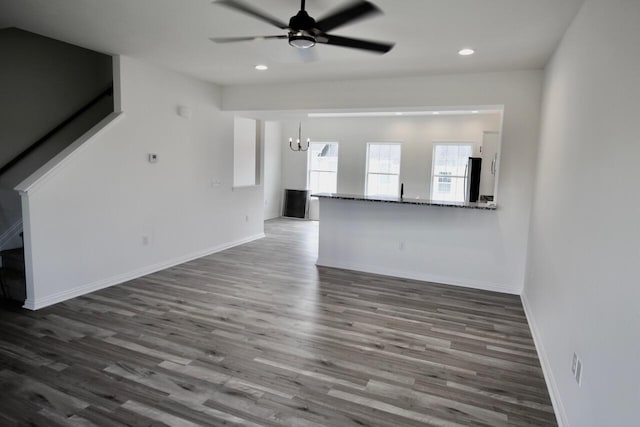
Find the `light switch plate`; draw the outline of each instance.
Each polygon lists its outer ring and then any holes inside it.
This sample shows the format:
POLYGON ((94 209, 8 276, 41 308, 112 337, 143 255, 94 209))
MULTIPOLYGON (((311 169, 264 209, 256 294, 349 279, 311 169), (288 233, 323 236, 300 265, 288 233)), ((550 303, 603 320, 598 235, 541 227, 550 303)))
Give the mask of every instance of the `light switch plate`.
POLYGON ((149 163, 157 163, 158 159, 158 155, 154 153, 149 153, 148 155, 148 159, 149 163))

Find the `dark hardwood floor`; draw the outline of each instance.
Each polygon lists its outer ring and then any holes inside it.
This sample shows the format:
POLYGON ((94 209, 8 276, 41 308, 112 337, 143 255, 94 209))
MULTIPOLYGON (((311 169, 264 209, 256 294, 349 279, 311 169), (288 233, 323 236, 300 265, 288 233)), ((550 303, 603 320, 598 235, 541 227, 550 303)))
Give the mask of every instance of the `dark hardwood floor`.
POLYGON ((555 425, 553 411, 520 300, 515 296, 316 267, 317 223, 279 219, 266 222, 266 238, 35 312, 6 307, 0 311, 0 425, 87 426, 162 426, 229 425, 266 426, 539 426, 555 425))

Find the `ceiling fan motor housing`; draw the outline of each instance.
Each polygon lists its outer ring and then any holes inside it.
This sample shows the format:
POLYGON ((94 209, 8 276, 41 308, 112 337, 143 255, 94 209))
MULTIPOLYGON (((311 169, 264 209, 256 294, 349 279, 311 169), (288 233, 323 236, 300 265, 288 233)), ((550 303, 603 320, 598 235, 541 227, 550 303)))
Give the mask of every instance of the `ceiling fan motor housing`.
POLYGON ((312 47, 316 44, 314 33, 316 22, 306 11, 301 10, 294 16, 290 18, 289 25, 290 30, 289 35, 289 44, 294 47, 304 49, 312 47))
POLYGON ((295 32, 300 31, 304 31, 309 33, 315 28, 316 24, 315 19, 308 15, 307 11, 300 10, 296 15, 290 18, 289 25, 290 30, 295 32))

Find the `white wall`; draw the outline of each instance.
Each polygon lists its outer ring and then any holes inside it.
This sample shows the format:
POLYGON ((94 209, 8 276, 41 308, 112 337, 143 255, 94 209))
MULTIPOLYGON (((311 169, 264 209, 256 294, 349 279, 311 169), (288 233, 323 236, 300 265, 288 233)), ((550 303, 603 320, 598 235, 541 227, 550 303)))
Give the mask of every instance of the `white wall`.
POLYGON ((28 275, 28 308, 36 308, 119 282, 263 235, 263 196, 261 186, 233 192, 233 115, 219 111, 220 93, 216 86, 188 78, 123 56, 120 62, 123 114, 77 150, 60 166, 23 190, 28 191, 23 201, 28 210, 25 222, 27 262, 34 269, 28 275), (177 116, 177 105, 189 106, 193 114, 190 119, 177 116), (158 163, 152 164, 147 161, 148 153, 158 153, 158 163))
POLYGON ((640 145, 638 138, 638 119, 640 115, 640 2, 633 0, 587 0, 562 42, 546 72, 540 153, 532 220, 527 279, 523 297, 526 303, 543 363, 564 424, 576 427, 603 426, 637 426, 640 422, 640 283, 638 271, 640 260, 640 203, 638 184, 640 145), (571 373, 572 356, 575 351, 583 360, 582 384, 578 387, 571 373))
POLYGON ((282 195, 283 193, 282 180, 283 169, 282 164, 282 127, 281 123, 274 121, 264 121, 264 128, 263 144, 264 150, 264 184, 265 220, 275 218, 281 216, 282 208, 282 195))
POLYGON ((503 265, 504 260, 509 259, 501 240, 496 238, 501 232, 495 211, 413 205, 336 200, 320 198, 320 231, 318 265, 334 267, 439 283, 511 293, 515 292, 511 277, 513 271, 503 265))
MULTIPOLYGON (((338 177, 337 192, 349 194, 365 194, 366 152, 368 142, 402 142, 400 182, 404 182, 405 197, 429 199, 430 181, 432 162, 433 142, 446 141, 475 142, 478 148, 482 143, 483 131, 500 131, 501 120, 499 113, 466 115, 418 116, 414 117, 320 118, 309 119, 303 123, 304 138, 310 137, 313 142, 339 142, 338 177)), ((307 168, 308 156, 285 148, 283 179, 288 188, 305 188, 307 181, 307 168)), ((297 135, 297 123, 285 122, 285 135, 297 135)), ((288 147, 288 141, 282 141, 283 146, 288 147)))
POLYGON ((256 173, 257 135, 256 120, 240 117, 235 117, 234 122, 234 153, 233 157, 234 165, 234 186, 249 186, 256 185, 256 173))
MULTIPOLYGON (((493 283, 508 292, 519 294, 523 288, 531 201, 538 141, 542 83, 542 71, 513 72, 427 76, 419 77, 278 85, 235 86, 223 88, 223 109, 257 111, 280 110, 301 110, 426 107, 495 105, 504 105, 503 140, 499 181, 499 207, 488 226, 484 217, 455 216, 457 220, 449 223, 443 231, 444 236, 457 234, 460 229, 491 229, 492 246, 501 249, 496 254, 500 268, 500 283, 493 283)), ((304 155, 292 161, 286 159, 301 153, 289 153, 287 148, 284 157, 288 176, 283 178, 283 186, 290 188, 297 184, 288 179, 306 172, 306 159, 304 155)), ((466 255, 481 257, 485 255, 479 251, 466 255)), ((288 140, 290 130, 283 135, 288 140)), ((478 282, 477 287, 486 287, 478 282)))

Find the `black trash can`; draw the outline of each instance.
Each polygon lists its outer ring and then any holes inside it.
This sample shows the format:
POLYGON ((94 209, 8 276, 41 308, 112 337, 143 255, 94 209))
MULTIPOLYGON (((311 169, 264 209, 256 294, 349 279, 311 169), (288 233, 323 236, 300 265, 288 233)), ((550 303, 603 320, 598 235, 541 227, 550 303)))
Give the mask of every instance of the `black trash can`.
POLYGON ((310 190, 303 190, 285 189, 284 208, 283 217, 300 218, 306 218, 308 202, 310 194, 310 190))

